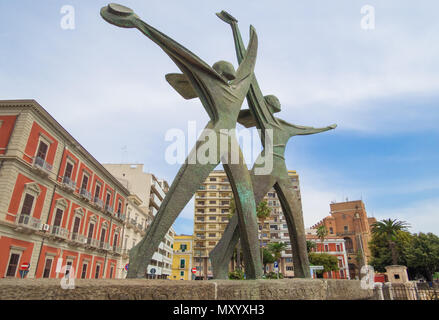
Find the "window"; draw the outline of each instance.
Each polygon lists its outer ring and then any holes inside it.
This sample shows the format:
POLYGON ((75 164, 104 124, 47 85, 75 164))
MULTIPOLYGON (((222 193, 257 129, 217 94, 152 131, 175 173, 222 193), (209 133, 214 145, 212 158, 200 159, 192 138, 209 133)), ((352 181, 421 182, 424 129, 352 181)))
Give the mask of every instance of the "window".
POLYGON ((86 263, 84 263, 82 267, 81 278, 84 279, 86 278, 88 264, 86 263))
POLYGON ((187 244, 180 244, 180 250, 183 251, 187 250, 187 244))
POLYGON ((85 190, 87 189, 88 183, 89 178, 87 174, 85 174, 85 171, 83 177, 82 181, 81 188, 85 190))
POLYGON ((100 183, 97 182, 96 184, 94 197, 97 198, 99 198, 101 187, 100 183))
POLYGON ((43 274, 43 278, 48 278, 50 277, 51 269, 53 261, 53 259, 51 258, 47 258, 45 264, 43 274))
POLYGON ((98 279, 100 274, 100 264, 97 264, 95 272, 95 279, 98 279))
POLYGON ((182 271, 180 273, 181 276, 184 276, 184 273, 186 272, 182 271))
POLYGON ((9 261, 9 263, 6 275, 8 277, 15 277, 20 257, 20 254, 16 253, 11 253, 9 261))
POLYGON ((213 216, 209 217, 210 222, 211 221, 215 221, 216 219, 216 217, 215 216, 211 217, 213 216))
POLYGON ((105 205, 108 206, 110 205, 111 195, 109 192, 107 192, 105 205))
POLYGON ((72 240, 74 240, 76 239, 79 232, 79 230, 81 218, 77 216, 75 216, 74 221, 74 223, 72 233, 72 240))
POLYGON ((93 237, 94 228, 94 224, 92 223, 90 223, 88 233, 88 238, 87 243, 90 244, 91 244, 91 241, 93 237))
POLYGON ((324 245, 325 251, 328 252, 329 250, 329 246, 328 245, 324 245))
POLYGON ((122 203, 119 199, 117 213, 120 214, 121 214, 122 208, 122 203))
POLYGON ((67 261, 66 265, 66 269, 65 276, 66 277, 68 276, 72 267, 73 262, 70 260, 71 261, 67 261))
POLYGON ((185 268, 185 259, 180 259, 180 268, 183 268, 181 269, 185 268))
POLYGON ((209 237, 216 237, 216 233, 209 233, 209 237))
POLYGON ((204 213, 205 212, 204 209, 198 209, 197 212, 200 213, 204 213))
POLYGON ((337 244, 336 247, 338 249, 336 249, 338 252, 342 250, 340 250, 340 245, 337 244))
POLYGON ((210 181, 214 182, 215 180, 216 182, 216 178, 210 178, 210 181))
POLYGON ((291 266, 286 266, 286 270, 289 271, 293 271, 293 267, 291 266))
POLYGON ((25 196, 22 206, 21 213, 21 217, 20 215, 19 222, 21 223, 25 222, 26 223, 24 215, 29 216, 30 216, 32 211, 34 201, 35 197, 31 195, 26 193, 25 196))
POLYGON ((48 149, 48 145, 42 141, 40 141, 36 156, 36 157, 40 158, 44 160, 46 159, 46 157, 48 149))
POLYGON ((208 189, 212 189, 210 190, 216 189, 216 185, 209 185, 208 189))
POLYGON ((106 229, 104 228, 102 228, 100 242, 101 240, 101 246, 103 246, 104 241, 105 243, 106 229))
POLYGON ((333 229, 331 226, 329 229, 329 233, 332 234, 333 234, 333 229))
POLYGON ((112 278, 113 278, 113 275, 114 267, 115 266, 111 265, 109 277, 112 278))
POLYGON ((216 201, 215 200, 211 200, 210 199, 209 204, 216 204, 216 201))
POLYGON ((66 165, 64 176, 65 177, 69 178, 70 179, 72 175, 73 167, 73 165, 69 162, 67 162, 66 165))
POLYGON ((216 212, 216 209, 215 208, 211 208, 210 207, 209 212, 216 212))
POLYGON ((348 232, 348 226, 344 226, 344 232, 348 232))

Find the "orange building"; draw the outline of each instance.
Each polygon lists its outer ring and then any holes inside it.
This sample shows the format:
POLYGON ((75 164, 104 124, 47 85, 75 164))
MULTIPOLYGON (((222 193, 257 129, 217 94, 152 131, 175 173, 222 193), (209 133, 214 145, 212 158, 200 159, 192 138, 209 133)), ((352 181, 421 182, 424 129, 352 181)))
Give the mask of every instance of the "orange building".
MULTIPOLYGON (((324 272, 323 274, 323 278, 334 279, 350 279, 348 259, 345 243, 345 241, 342 237, 332 236, 330 235, 324 238, 323 244, 316 234, 316 230, 313 229, 309 230, 309 228, 306 232, 306 240, 314 242, 316 245, 316 247, 312 249, 312 252, 319 253, 326 253, 333 256, 337 257, 339 270, 338 271, 324 272)), ((316 276, 314 273, 314 279, 316 276)))
POLYGON ((51 116, 35 100, 11 100, 0 102, 0 277, 17 277, 19 266, 24 263, 30 263, 28 278, 47 278, 62 277, 61 267, 72 266, 76 278, 114 278, 119 267, 125 212, 129 191, 115 178, 90 154, 51 116))
POLYGON ((360 200, 350 201, 330 204, 330 215, 325 218, 311 228, 315 229, 321 225, 324 225, 328 231, 328 236, 335 235, 344 239, 347 253, 350 276, 351 279, 360 278, 360 270, 362 265, 367 265, 370 258, 370 252, 368 244, 371 239, 371 225, 376 222, 376 218, 368 218, 364 203, 360 200))

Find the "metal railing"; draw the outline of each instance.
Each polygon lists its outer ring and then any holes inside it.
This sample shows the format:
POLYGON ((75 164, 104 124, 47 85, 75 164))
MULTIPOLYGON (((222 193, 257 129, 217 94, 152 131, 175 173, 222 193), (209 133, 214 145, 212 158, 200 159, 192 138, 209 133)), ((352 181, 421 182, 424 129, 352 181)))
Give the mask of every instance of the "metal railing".
POLYGON ((71 179, 70 177, 64 176, 63 179, 63 184, 70 188, 70 189, 75 190, 76 186, 76 182, 71 179))
POLYGON ((65 239, 71 238, 69 236, 70 232, 66 229, 59 226, 51 226, 50 231, 51 234, 65 239))
POLYGON ((78 233, 71 233, 71 237, 70 238, 71 240, 82 244, 86 242, 86 237, 78 233))
POLYGON ((383 300, 439 300, 439 288, 438 284, 429 286, 427 283, 418 283, 411 282, 402 284, 388 283, 375 285, 375 294, 378 300, 383 300))
POLYGON ((43 159, 40 157, 35 157, 34 160, 34 165, 46 171, 49 171, 49 173, 52 169, 52 165, 48 163, 43 159))
POLYGON ((80 196, 81 196, 90 201, 91 199, 91 193, 85 189, 83 188, 81 188, 80 191, 80 196))
POLYGON ((97 205, 98 207, 102 209, 104 204, 103 205, 103 201, 97 197, 94 197, 93 199, 93 203, 97 205))
POLYGON ((91 238, 87 238, 86 244, 87 244, 94 247, 99 247, 99 240, 91 238))
POLYGON ((113 207, 112 206, 107 204, 106 206, 105 204, 105 211, 112 214, 114 211, 113 207))
POLYGON ((29 215, 23 214, 21 214, 16 217, 16 224, 30 228, 30 229, 39 230, 41 229, 41 220, 33 217, 29 215))

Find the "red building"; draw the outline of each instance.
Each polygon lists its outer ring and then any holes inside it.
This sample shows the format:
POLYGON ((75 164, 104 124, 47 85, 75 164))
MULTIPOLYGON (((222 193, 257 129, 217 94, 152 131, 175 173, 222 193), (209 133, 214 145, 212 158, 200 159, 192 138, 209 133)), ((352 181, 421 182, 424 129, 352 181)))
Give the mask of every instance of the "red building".
POLYGON ((72 266, 77 278, 114 278, 119 265, 126 203, 129 192, 51 116, 34 100, 0 101, 0 277, 17 277, 19 266, 24 263, 31 263, 27 277, 46 278, 62 277, 64 273, 60 272, 60 266, 72 266))
POLYGON ((317 236, 315 230, 311 229, 312 230, 307 230, 306 240, 316 242, 316 248, 312 248, 312 252, 319 253, 326 253, 337 257, 339 270, 338 271, 326 272, 323 273, 323 278, 336 279, 350 279, 348 258, 344 239, 340 237, 332 236, 327 236, 322 244, 321 240, 317 236))

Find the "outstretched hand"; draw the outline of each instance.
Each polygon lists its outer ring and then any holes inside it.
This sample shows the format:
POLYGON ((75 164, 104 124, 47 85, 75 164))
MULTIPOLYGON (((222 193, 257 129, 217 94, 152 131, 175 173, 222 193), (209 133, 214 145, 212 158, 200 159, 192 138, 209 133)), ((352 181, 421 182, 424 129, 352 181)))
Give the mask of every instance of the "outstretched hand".
POLYGON ((216 14, 220 19, 229 24, 237 23, 239 21, 231 15, 225 11, 224 10, 219 13, 216 13, 216 14))

